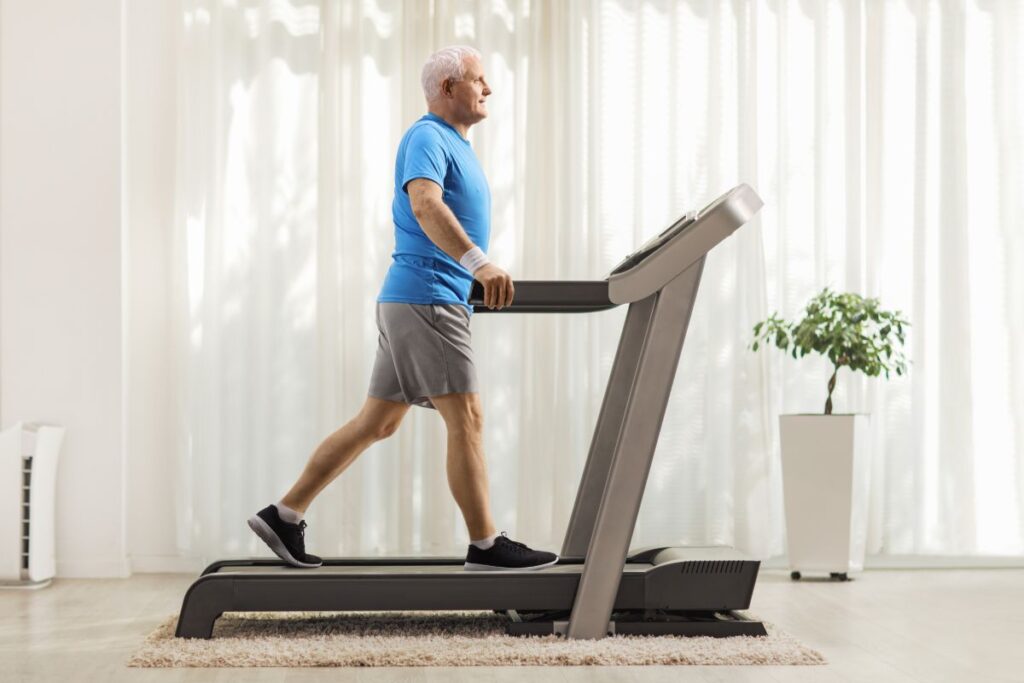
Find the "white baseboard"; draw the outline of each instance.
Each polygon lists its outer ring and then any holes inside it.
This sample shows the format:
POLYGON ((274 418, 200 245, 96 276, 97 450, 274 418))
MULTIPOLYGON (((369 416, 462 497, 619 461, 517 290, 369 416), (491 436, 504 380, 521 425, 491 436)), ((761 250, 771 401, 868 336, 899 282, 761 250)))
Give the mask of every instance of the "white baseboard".
MULTIPOLYGON (((865 570, 918 569, 978 569, 1001 568, 1024 568, 1024 556, 939 556, 917 555, 880 555, 865 557, 865 570)), ((761 562, 761 570, 789 569, 788 559, 784 557, 777 557, 761 562)))
POLYGON ((176 556, 154 555, 133 555, 130 559, 132 573, 185 573, 198 575, 208 563, 196 558, 188 558, 176 556))
POLYGON ((1024 568, 1024 556, 933 556, 911 555, 886 555, 866 558, 865 565, 867 569, 972 569, 995 568, 1024 568))
POLYGON ((56 562, 56 578, 128 578, 131 574, 130 564, 127 558, 120 557, 118 558, 60 561, 56 562))

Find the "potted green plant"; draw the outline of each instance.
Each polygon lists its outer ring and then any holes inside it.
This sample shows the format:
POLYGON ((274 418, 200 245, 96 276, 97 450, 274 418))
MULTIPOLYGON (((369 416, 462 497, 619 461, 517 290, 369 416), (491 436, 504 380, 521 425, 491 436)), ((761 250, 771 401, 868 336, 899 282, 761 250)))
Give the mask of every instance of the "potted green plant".
POLYGON ((854 293, 836 293, 826 287, 809 302, 802 318, 789 323, 774 313, 753 327, 752 351, 771 345, 797 359, 814 352, 826 357, 832 366, 823 414, 780 415, 780 432, 788 556, 793 580, 801 578, 801 571, 825 571, 834 579, 848 580, 848 572, 862 570, 865 551, 870 458, 867 414, 833 414, 833 393, 841 368, 875 377, 905 374, 908 365, 903 350, 908 322, 899 311, 881 310, 878 299, 863 297, 854 293))

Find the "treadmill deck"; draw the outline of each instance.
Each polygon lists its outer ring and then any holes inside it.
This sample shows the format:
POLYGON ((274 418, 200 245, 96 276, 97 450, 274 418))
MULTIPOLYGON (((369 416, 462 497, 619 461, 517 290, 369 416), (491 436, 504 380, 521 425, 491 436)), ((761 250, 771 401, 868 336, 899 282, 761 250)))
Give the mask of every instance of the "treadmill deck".
MULTIPOLYGON (((586 564, 571 558, 540 570, 506 571, 465 571, 462 558, 329 558, 322 567, 306 569, 292 568, 279 560, 249 559, 219 561, 209 566, 186 594, 176 632, 177 636, 210 638, 215 620, 225 612, 292 611, 328 612, 343 611, 492 610, 524 613, 567 612, 572 609, 586 564)), ((748 608, 760 562, 745 559, 730 549, 670 549, 647 553, 623 566, 613 606, 614 611, 684 611, 694 613, 729 612, 748 608)))

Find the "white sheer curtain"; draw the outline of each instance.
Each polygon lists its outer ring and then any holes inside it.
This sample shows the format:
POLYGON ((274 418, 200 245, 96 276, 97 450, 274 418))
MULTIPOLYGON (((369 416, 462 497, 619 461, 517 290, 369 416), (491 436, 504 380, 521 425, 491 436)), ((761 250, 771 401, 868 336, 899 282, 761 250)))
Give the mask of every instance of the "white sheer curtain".
MULTIPOLYGON (((773 309, 792 317, 821 286, 859 291, 911 316, 910 377, 885 383, 841 374, 836 410, 871 412, 875 445, 870 552, 877 554, 1013 554, 1024 550, 1024 366, 1012 343, 1024 337, 1024 123, 1024 10, 1015 2, 733 0, 545 2, 335 2, 182 0, 175 249, 180 457, 178 496, 180 550, 193 558, 264 552, 242 523, 247 515, 286 491, 319 441, 354 415, 363 402, 376 345, 373 304, 390 257, 394 151, 403 132, 425 109, 417 77, 426 54, 445 44, 468 43, 481 49, 493 90, 489 118, 470 133, 491 183, 494 202, 491 257, 519 279, 598 279, 646 237, 740 181, 752 184, 767 202, 759 217, 712 253, 707 265, 633 543, 733 544, 763 559, 785 553, 776 415, 821 410, 827 373, 823 363, 749 352, 750 327, 773 309)), ((499 527, 535 546, 558 548, 564 532, 625 311, 583 315, 476 315, 472 324, 483 398, 493 506, 499 527)), ((446 484, 444 426, 435 412, 413 407, 396 436, 371 448, 315 502, 309 514, 309 548, 322 555, 460 553, 468 538, 446 484)))

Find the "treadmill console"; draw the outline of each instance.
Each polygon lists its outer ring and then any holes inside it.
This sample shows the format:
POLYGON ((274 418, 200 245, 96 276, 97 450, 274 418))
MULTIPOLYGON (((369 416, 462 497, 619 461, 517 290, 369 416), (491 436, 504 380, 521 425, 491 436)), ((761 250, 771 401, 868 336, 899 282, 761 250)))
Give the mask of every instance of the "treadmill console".
POLYGON ((657 235, 651 238, 635 251, 629 255, 613 268, 609 276, 629 270, 640 263, 651 254, 655 252, 725 200, 733 192, 731 191, 720 196, 698 212, 691 211, 657 235))
POLYGON ((652 237, 634 252, 629 255, 613 268, 611 275, 626 271, 643 261, 648 256, 653 253, 695 221, 696 213, 691 211, 660 233, 652 237))

